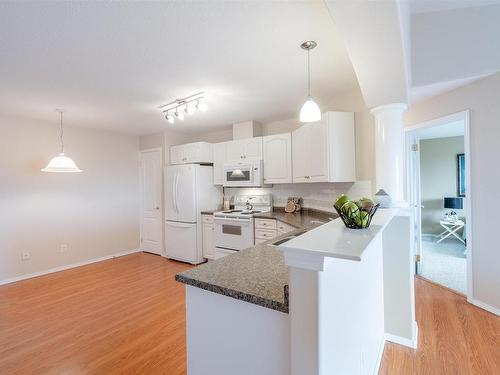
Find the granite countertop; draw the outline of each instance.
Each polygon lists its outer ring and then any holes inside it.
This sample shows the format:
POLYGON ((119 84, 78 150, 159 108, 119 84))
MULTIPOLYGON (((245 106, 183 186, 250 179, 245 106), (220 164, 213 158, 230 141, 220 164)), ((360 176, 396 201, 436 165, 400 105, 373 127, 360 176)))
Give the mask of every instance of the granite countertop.
POLYGON ((246 249, 220 259, 212 261, 176 275, 175 279, 186 284, 272 309, 283 312, 288 314, 288 270, 284 263, 284 257, 278 248, 264 244, 260 244, 254 247, 246 249))
POLYGON ((288 314, 288 268, 285 264, 283 255, 281 250, 269 244, 275 241, 306 229, 310 229, 318 226, 337 215, 314 210, 304 210, 300 213, 289 214, 277 208, 272 212, 254 216, 260 218, 277 219, 298 228, 298 229, 255 246, 217 260, 208 262, 189 270, 176 275, 175 279, 180 282, 216 293, 255 304, 288 314))
POLYGON ((204 215, 213 215, 214 212, 220 211, 220 209, 216 209, 218 210, 207 210, 201 211, 201 214, 204 215))
POLYGON ((304 209, 300 212, 294 213, 286 213, 283 207, 274 207, 273 211, 254 215, 255 218, 274 219, 278 220, 297 228, 307 228, 330 221, 330 220, 338 218, 338 214, 336 213, 311 209, 304 209))

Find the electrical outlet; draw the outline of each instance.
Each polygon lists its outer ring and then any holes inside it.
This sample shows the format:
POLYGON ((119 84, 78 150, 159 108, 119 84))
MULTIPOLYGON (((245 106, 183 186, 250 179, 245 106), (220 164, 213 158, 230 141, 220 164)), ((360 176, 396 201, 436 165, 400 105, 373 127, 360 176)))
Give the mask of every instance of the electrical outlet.
POLYGON ((68 245, 66 244, 61 244, 60 247, 60 252, 62 253, 67 252, 68 248, 68 245))
POLYGON ((31 254, 29 250, 23 250, 21 256, 23 261, 24 260, 30 260, 31 258, 31 254))

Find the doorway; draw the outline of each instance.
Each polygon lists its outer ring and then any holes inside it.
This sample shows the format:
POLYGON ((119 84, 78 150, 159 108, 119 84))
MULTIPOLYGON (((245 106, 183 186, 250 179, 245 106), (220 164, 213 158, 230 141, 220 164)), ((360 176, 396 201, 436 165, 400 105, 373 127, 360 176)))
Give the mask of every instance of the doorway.
POLYGON ((162 196, 162 188, 163 184, 162 177, 162 152, 161 148, 157 148, 140 151, 141 210, 140 233, 140 249, 147 252, 162 255, 163 249, 163 224, 162 215, 163 211, 162 196))
POLYGON ((472 295, 471 259, 472 253, 470 196, 469 127, 469 112, 465 111, 413 126, 405 129, 407 162, 407 174, 408 200, 414 209, 415 216, 415 239, 416 273, 431 281, 468 296, 472 295))

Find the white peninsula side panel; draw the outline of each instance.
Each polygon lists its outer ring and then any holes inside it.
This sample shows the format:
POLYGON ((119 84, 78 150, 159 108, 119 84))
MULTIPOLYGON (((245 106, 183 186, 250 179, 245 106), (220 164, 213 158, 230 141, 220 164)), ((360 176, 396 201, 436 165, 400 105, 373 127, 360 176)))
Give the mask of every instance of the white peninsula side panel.
POLYGON ((289 314, 284 313, 191 286, 186 286, 187 375, 205 375, 209 374, 220 375, 290 375, 290 370, 289 346, 290 342, 289 314))

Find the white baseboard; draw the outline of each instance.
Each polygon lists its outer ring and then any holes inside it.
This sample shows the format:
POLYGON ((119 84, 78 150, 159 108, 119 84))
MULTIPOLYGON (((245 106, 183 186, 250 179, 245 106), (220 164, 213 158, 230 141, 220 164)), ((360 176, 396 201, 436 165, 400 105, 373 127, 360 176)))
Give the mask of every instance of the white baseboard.
POLYGON ((0 280, 0 285, 8 284, 11 283, 48 274, 62 271, 86 265, 127 255, 143 251, 139 249, 134 249, 96 258, 82 261, 45 270, 27 274, 22 275, 11 278, 0 280))
POLYGON ((386 341, 387 341, 401 345, 414 349, 417 349, 418 343, 418 326, 415 322, 415 326, 414 339, 410 339, 403 337, 395 335, 389 334, 385 334, 386 341))
POLYGON ((498 316, 500 316, 500 309, 496 308, 478 300, 474 299, 468 299, 469 302, 476 306, 485 310, 498 316))

